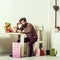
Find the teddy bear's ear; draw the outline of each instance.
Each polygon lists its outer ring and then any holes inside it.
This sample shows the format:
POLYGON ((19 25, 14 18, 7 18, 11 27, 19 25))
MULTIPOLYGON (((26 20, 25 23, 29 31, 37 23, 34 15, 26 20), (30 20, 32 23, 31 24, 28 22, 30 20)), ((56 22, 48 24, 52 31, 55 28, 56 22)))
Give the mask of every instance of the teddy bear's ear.
POLYGON ((7 24, 7 22, 4 23, 7 24))
POLYGON ((11 23, 7 22, 5 22, 5 25, 11 26, 11 23))

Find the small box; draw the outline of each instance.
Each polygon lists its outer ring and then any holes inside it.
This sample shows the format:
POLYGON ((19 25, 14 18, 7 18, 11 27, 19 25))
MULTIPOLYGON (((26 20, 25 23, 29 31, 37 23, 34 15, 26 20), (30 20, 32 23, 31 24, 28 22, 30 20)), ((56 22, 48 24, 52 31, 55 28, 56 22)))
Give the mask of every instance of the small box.
POLYGON ((40 56, 44 56, 44 50, 40 50, 40 56))
POLYGON ((50 55, 50 50, 46 50, 46 55, 50 55))
POLYGON ((50 56, 55 56, 55 50, 56 49, 52 48, 50 50, 50 56))

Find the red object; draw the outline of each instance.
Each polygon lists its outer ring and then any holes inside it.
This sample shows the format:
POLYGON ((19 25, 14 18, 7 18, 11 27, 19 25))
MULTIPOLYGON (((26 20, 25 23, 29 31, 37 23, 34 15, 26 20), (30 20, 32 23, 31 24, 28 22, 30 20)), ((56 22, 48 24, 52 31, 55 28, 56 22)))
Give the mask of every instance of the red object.
POLYGON ((44 50, 40 50, 40 56, 44 56, 44 50))
POLYGON ((6 29, 5 31, 9 33, 10 32, 14 32, 12 30, 6 29))

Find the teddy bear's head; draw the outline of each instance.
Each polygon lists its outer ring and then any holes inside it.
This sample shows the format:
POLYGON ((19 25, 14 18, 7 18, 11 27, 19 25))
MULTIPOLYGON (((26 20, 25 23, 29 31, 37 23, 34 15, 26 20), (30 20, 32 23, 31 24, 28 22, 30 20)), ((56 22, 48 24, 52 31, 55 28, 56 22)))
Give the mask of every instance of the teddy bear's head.
POLYGON ((5 22, 5 24, 4 28, 8 29, 11 25, 11 23, 7 22, 5 22))
POLYGON ((11 27, 11 23, 7 22, 5 22, 5 27, 4 25, 5 31, 6 32, 13 32, 12 28, 11 27))

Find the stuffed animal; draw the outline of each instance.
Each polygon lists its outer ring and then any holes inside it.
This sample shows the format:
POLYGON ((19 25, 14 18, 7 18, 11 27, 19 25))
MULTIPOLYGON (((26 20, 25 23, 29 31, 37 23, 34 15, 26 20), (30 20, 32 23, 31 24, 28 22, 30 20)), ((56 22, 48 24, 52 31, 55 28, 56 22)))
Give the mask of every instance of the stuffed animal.
POLYGON ((11 27, 11 23, 7 22, 5 22, 5 27, 4 25, 5 31, 6 32, 13 32, 12 28, 11 27))

